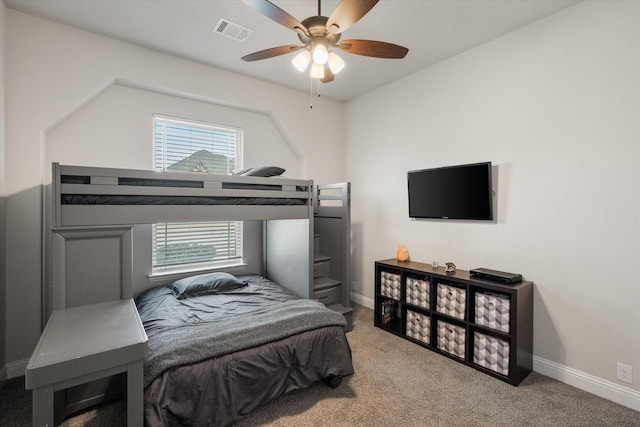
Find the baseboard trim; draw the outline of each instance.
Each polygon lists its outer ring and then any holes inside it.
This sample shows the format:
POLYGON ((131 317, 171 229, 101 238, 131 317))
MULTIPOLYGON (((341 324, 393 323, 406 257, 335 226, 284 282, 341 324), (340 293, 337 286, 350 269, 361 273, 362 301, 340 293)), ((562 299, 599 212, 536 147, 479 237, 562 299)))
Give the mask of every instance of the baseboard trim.
POLYGON ((8 379, 7 376, 7 369, 6 365, 5 365, 0 368, 0 381, 4 381, 4 380, 8 379))
POLYGON ((371 309, 374 309, 374 299, 352 292, 351 295, 351 300, 356 303, 371 309))
POLYGON ((533 358, 533 370, 541 374, 604 398, 637 411, 640 411, 640 392, 613 382, 605 380, 577 370, 548 360, 534 355, 533 358))
MULTIPOLYGON (((640 391, 635 390, 600 378, 534 355, 533 358, 533 370, 538 373, 567 384, 640 412, 640 391)), ((351 297, 352 301, 359 304, 374 310, 374 299, 352 292, 351 297)))
POLYGON ((10 379, 26 375, 25 372, 29 359, 24 359, 19 361, 11 362, 7 363, 6 365, 7 379, 10 379))

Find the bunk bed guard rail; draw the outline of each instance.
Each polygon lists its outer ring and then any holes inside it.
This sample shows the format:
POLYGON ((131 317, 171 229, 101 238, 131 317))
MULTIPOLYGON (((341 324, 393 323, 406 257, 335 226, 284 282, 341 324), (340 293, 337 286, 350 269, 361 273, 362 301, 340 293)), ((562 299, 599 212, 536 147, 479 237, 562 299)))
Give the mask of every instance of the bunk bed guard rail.
POLYGON ((77 226, 143 224, 167 222, 182 222, 240 220, 301 219, 313 219, 314 207, 314 189, 313 180, 304 180, 275 177, 251 177, 123 169, 62 165, 53 162, 52 169, 53 226, 77 226))

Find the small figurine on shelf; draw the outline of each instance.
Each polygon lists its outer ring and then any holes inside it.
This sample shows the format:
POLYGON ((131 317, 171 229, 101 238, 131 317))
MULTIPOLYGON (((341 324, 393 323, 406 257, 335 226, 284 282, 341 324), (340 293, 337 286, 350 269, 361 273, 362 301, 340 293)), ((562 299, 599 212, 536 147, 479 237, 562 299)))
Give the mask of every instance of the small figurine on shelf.
POLYGON ((400 245, 397 250, 397 259, 402 262, 409 261, 409 252, 405 245, 400 245))
POLYGON ((456 271, 456 267, 454 263, 450 262, 447 262, 445 272, 448 273, 452 273, 456 271))

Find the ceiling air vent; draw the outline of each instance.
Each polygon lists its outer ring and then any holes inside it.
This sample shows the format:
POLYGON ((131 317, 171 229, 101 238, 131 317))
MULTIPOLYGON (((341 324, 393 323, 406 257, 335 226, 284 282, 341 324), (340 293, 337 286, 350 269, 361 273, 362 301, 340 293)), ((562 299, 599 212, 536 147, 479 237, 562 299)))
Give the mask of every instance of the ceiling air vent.
POLYGON ((242 42, 247 39, 252 32, 252 30, 230 21, 224 18, 220 18, 215 27, 214 31, 219 34, 242 42))

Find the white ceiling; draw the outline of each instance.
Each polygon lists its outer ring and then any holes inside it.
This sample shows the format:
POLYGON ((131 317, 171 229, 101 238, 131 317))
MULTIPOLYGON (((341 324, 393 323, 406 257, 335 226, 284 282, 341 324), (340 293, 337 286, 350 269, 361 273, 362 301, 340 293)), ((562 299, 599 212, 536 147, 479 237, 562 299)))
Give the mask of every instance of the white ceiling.
MULTIPOLYGON (((238 0, 3 0, 8 8, 20 11, 220 68, 302 91, 310 91, 310 79, 293 68, 291 61, 295 53, 253 62, 241 61, 241 57, 253 52, 276 46, 299 43, 296 33, 276 23, 238 0), (254 30, 251 36, 242 42, 219 35, 213 31, 220 17, 254 30)), ((341 101, 348 100, 453 56, 573 5, 581 0, 381 0, 367 15, 343 33, 342 39, 369 39, 399 44, 410 49, 405 59, 378 59, 338 52, 348 66, 330 83, 320 85, 322 96, 341 101)), ((317 2, 313 0, 272 0, 273 3, 300 21, 317 13, 317 2)), ((329 16, 340 1, 334 0, 322 1, 322 15, 329 16)))

